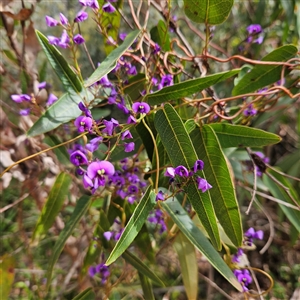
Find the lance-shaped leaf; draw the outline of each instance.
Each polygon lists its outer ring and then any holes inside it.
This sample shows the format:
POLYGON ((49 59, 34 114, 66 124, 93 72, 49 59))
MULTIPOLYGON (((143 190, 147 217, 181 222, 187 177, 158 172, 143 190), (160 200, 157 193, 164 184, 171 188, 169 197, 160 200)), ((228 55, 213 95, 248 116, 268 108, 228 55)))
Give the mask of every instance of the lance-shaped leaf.
POLYGON ((150 279, 159 286, 160 286, 164 287, 165 285, 163 281, 145 264, 136 256, 131 253, 130 251, 126 250, 122 255, 123 258, 141 273, 150 279))
POLYGON ((118 59, 122 56, 133 43, 136 39, 140 33, 140 30, 137 30, 130 32, 122 44, 117 48, 112 51, 100 65, 93 73, 85 83, 85 86, 88 87, 98 81, 104 76, 114 69, 116 67, 118 59))
POLYGON ((237 70, 228 71, 211 75, 201 78, 193 79, 189 80, 166 87, 154 93, 148 94, 145 98, 150 105, 158 105, 167 101, 189 96, 195 93, 201 92, 202 90, 211 86, 217 83, 225 80, 237 74, 241 69, 235 69, 237 70))
POLYGON ((152 40, 158 44, 162 49, 164 51, 169 51, 171 50, 170 41, 169 30, 164 21, 160 20, 157 25, 158 26, 153 27, 150 32, 152 40))
POLYGON ((36 34, 39 41, 50 63, 66 90, 66 91, 79 93, 82 89, 82 84, 77 75, 73 71, 58 49, 54 46, 50 44, 47 38, 40 32, 36 29, 36 34))
POLYGON ((56 128, 62 124, 66 123, 76 118, 82 114, 82 111, 78 108, 78 104, 84 100, 88 103, 93 97, 91 93, 84 88, 80 95, 73 92, 63 94, 54 104, 50 106, 42 116, 36 121, 32 127, 28 130, 27 135, 32 137, 41 134, 48 132, 56 128))
POLYGON ((79 294, 74 298, 71 300, 94 300, 95 298, 95 294, 92 289, 93 288, 88 288, 79 294))
POLYGON ((112 263, 120 256, 121 256, 133 241, 141 229, 148 216, 150 212, 153 208, 155 204, 155 199, 156 195, 152 190, 152 186, 149 186, 143 196, 133 213, 126 226, 125 227, 123 232, 120 238, 117 242, 106 262, 106 265, 110 265, 112 263))
MULTIPOLYGON (((174 167, 182 165, 191 170, 195 162, 198 158, 191 140, 180 117, 170 104, 165 104, 164 109, 157 112, 154 120, 155 126, 163 144, 174 167)), ((190 183, 185 188, 187 195, 209 236, 213 244, 217 249, 221 248, 220 238, 217 223, 217 221, 209 191, 203 193, 199 190, 196 182, 192 179, 190 183)), ((205 178, 203 171, 201 177, 205 178)))
POLYGON ((232 179, 227 164, 226 160, 216 136, 211 127, 208 125, 200 129, 198 125, 190 134, 192 140, 198 156, 204 163, 204 167, 206 178, 213 187, 209 191, 212 198, 216 214, 219 221, 224 230, 235 246, 240 246, 243 238, 241 219, 232 179))
MULTIPOLYGON (((174 222, 180 230, 187 238, 207 259, 216 270, 237 289, 242 292, 242 287, 235 276, 216 250, 215 250, 206 237, 192 221, 189 216, 179 203, 177 199, 173 197, 161 202, 162 207, 166 210, 174 222)), ((162 189, 164 193, 168 193, 167 189, 161 188, 158 189, 162 189)))
POLYGON ((234 0, 192 0, 194 1, 188 0, 184 0, 184 10, 187 17, 193 21, 197 23, 203 23, 211 25, 215 25, 223 23, 227 18, 230 12, 233 5, 234 0))
POLYGON ((82 196, 77 202, 74 210, 70 218, 61 232, 54 246, 52 254, 46 275, 47 281, 47 287, 48 289, 51 283, 51 279, 53 268, 61 253, 68 238, 72 233, 74 229, 80 220, 87 210, 90 204, 90 197, 86 196, 82 196))
POLYGON ((143 291, 144 299, 155 300, 155 299, 151 282, 150 281, 147 276, 140 272, 138 272, 139 277, 141 285, 143 291))
POLYGON ((194 245, 193 245, 181 231, 177 235, 173 244, 178 256, 180 264, 182 277, 188 299, 197 299, 198 293, 198 266, 196 254, 194 245))
MULTIPOLYGON (((240 95, 258 90, 269 85, 278 81, 281 77, 282 66, 278 65, 255 65, 253 69, 242 78, 234 88, 232 92, 233 95, 240 95)), ((297 53, 297 48, 293 45, 285 45, 276 49, 264 57, 262 61, 284 62, 294 57, 297 53)))
POLYGON ((58 176, 50 192, 47 200, 43 208, 32 237, 32 241, 35 243, 49 230, 61 209, 64 202, 69 192, 69 187, 71 183, 72 179, 67 173, 62 172, 58 176))
MULTIPOLYGON (((209 126, 213 129, 217 136, 222 148, 239 147, 261 147, 277 143, 281 141, 281 139, 278 135, 271 133, 265 131, 260 129, 239 125, 235 125, 224 123, 217 123, 211 124, 209 126)), ((204 128, 208 126, 208 125, 204 125, 204 128)))

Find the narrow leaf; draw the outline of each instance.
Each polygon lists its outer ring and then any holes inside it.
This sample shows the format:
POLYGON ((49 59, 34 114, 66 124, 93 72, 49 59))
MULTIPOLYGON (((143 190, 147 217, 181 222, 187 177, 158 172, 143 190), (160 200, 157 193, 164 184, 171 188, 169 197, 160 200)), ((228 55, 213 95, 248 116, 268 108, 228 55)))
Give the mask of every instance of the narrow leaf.
MULTIPOLYGON (((278 135, 271 133, 265 131, 260 129, 239 125, 235 125, 224 123, 216 123, 214 124, 210 124, 209 126, 213 129, 217 136, 220 143, 223 148, 236 147, 261 147, 277 143, 281 141, 281 139, 278 135)), ((204 125, 204 128, 208 126, 208 125, 204 125)))
MULTIPOLYGON (((281 77, 282 66, 274 65, 255 65, 253 69, 242 78, 234 88, 232 92, 233 96, 252 92, 260 89, 278 81, 281 77)), ((297 53, 297 48, 293 45, 285 45, 276 49, 264 57, 262 61, 284 62, 294 57, 297 53)))
POLYGON ((79 294, 74 298, 71 300, 94 300, 95 298, 95 294, 92 289, 93 288, 88 288, 79 294))
POLYGON ((139 277, 141 285, 143 291, 144 299, 155 300, 155 299, 151 283, 149 279, 140 272, 138 272, 139 277))
MULTIPOLYGON (((188 239, 207 259, 215 269, 238 290, 242 292, 242 287, 230 269, 202 232, 198 228, 193 222, 176 198, 169 198, 168 200, 161 202, 162 207, 166 210, 174 222, 178 227, 181 231, 188 239)), ((169 192, 165 189, 163 189, 164 194, 169 192)))
MULTIPOLYGON (((198 158, 191 140, 180 117, 170 104, 165 104, 164 109, 157 112, 155 118, 155 126, 163 144, 174 167, 182 165, 191 170, 195 162, 198 158)), ((188 198, 200 219, 208 234, 211 239, 213 244, 218 249, 222 248, 221 247, 220 239, 216 216, 214 210, 211 198, 209 192, 202 193, 198 188, 198 187, 194 179, 185 188, 188 198)), ((205 177, 203 173, 202 177, 205 177)))
POLYGON ((147 95, 145 98, 150 105, 158 105, 169 100, 173 100, 192 95, 194 93, 200 92, 204 89, 209 87, 217 83, 225 80, 237 74, 241 69, 237 69, 233 70, 215 74, 200 78, 189 80, 166 87, 156 92, 147 95))
POLYGON ((82 196, 77 202, 74 210, 69 220, 66 224, 64 228, 59 235, 59 236, 54 246, 51 258, 49 264, 46 276, 47 280, 47 287, 48 289, 51 283, 51 279, 53 268, 61 253, 68 238, 72 233, 74 229, 80 220, 87 210, 90 204, 90 197, 86 196, 82 196))
POLYGON ((150 32, 151 36, 151 39, 155 42, 161 47, 163 51, 169 51, 171 50, 170 41, 169 30, 166 25, 164 21, 160 20, 157 25, 158 26, 153 27, 150 32))
POLYGON ((131 253, 130 251, 126 250, 122 255, 123 258, 141 273, 150 279, 159 286, 160 286, 164 287, 165 285, 163 281, 145 264, 136 256, 131 253))
POLYGON ((40 31, 36 30, 36 34, 39 41, 51 65, 64 86, 66 91, 79 93, 82 89, 82 85, 77 75, 73 71, 58 49, 54 46, 49 43, 47 37, 43 35, 40 31))
POLYGON ((211 25, 215 25, 223 23, 227 18, 230 12, 233 5, 234 0, 194 0, 192 1, 188 0, 184 0, 184 10, 187 17, 193 21, 197 23, 203 23, 211 25))
POLYGON ((69 187, 71 183, 72 179, 67 173, 62 172, 58 176, 50 192, 46 203, 43 208, 40 216, 37 222, 33 235, 32 239, 33 243, 36 243, 50 228, 61 209, 66 198, 69 192, 69 187))
POLYGON ((149 186, 133 213, 126 226, 120 238, 117 242, 106 262, 106 265, 110 265, 112 263, 120 256, 121 256, 133 241, 141 229, 148 216, 150 212, 153 208, 155 204, 155 194, 152 190, 152 186, 149 186))
POLYGON ((211 127, 209 125, 201 127, 201 129, 197 126, 190 134, 192 140, 198 156, 204 163, 204 171, 206 178, 212 187, 209 191, 212 198, 216 214, 219 221, 224 230, 235 246, 240 246, 242 242, 243 236, 241 218, 233 184, 226 160, 216 136, 211 127))
POLYGON ((93 73, 85 83, 85 86, 88 87, 98 81, 104 76, 114 69, 116 67, 118 59, 122 56, 133 43, 136 39, 140 33, 140 30, 137 30, 130 32, 122 44, 117 48, 112 51, 101 64, 93 73))
POLYGON ((0 257, 0 298, 4 300, 5 299, 9 299, 9 297, 14 281, 15 274, 15 270, 14 269, 16 264, 15 257, 8 254, 4 254, 4 255, 0 257))
POLYGON ((198 299, 198 265, 194 246, 181 231, 177 235, 173 244, 178 256, 180 264, 182 277, 188 299, 198 299))

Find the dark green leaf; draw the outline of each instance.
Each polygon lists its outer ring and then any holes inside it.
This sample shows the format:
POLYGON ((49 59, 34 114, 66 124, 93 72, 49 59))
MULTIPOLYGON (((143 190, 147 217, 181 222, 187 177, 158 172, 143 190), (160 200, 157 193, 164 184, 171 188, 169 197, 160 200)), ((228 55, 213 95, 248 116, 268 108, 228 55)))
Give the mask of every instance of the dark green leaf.
MULTIPOLYGON (((281 77, 282 66, 274 65, 255 65, 253 69, 242 78, 234 88, 232 92, 233 96, 252 92, 260 89, 278 81, 281 77)), ((286 45, 276 49, 264 57, 262 61, 284 62, 294 57, 297 53, 297 48, 293 45, 286 45)))
POLYGON ((192 0, 194 1, 188 0, 184 0, 184 11, 188 18, 197 23, 203 23, 211 25, 215 25, 223 23, 227 18, 230 12, 234 2, 233 0, 192 0))
POLYGON ((101 64, 93 73, 85 83, 85 86, 88 87, 98 81, 104 76, 114 69, 116 67, 118 59, 122 56, 133 43, 136 39, 140 33, 140 30, 137 30, 130 32, 122 44, 117 48, 112 51, 101 64))
POLYGON ((124 86, 124 94, 129 97, 129 99, 133 102, 140 98, 141 97, 141 93, 144 89, 145 91, 145 85, 146 81, 145 74, 141 73, 138 74, 132 77, 128 80, 128 84, 124 86))
POLYGON ((47 271, 46 277, 47 279, 47 287, 48 289, 51 283, 51 279, 53 268, 60 254, 61 253, 68 238, 72 233, 74 229, 80 220, 87 210, 90 204, 90 197, 86 196, 82 196, 77 202, 74 210, 69 220, 66 224, 64 228, 59 235, 59 236, 54 246, 52 254, 47 271))
POLYGON ((152 286, 150 280, 140 272, 138 272, 139 277, 141 285, 143 291, 144 299, 155 300, 155 298, 153 292, 152 286))
POLYGON ((71 300, 94 300, 95 298, 95 294, 92 289, 93 288, 88 288, 79 294, 74 298, 71 300))
POLYGON ((192 140, 198 156, 204 163, 204 169, 205 177, 212 186, 209 192, 211 196, 217 217, 225 232, 231 240, 234 245, 238 247, 241 245, 243 237, 241 219, 232 179, 227 164, 226 159, 223 153, 217 138, 214 132, 210 126, 206 125, 200 129, 198 126, 190 134, 192 140))
MULTIPOLYGON (((151 136, 148 130, 144 124, 145 123, 141 122, 135 127, 141 139, 146 150, 148 156, 150 160, 152 159, 154 148, 154 144, 151 136)), ((145 121, 146 123, 148 122, 146 121, 145 121)))
POLYGON ((150 32, 151 36, 151 39, 159 45, 163 51, 169 51, 171 50, 170 41, 169 31, 165 23, 161 20, 160 20, 157 25, 158 26, 153 27, 150 32))
POLYGON ((151 106, 158 105, 164 102, 168 102, 170 100, 175 100, 184 97, 189 96, 195 93, 201 92, 202 90, 211 86, 217 83, 225 80, 237 74, 241 70, 239 69, 224 72, 211 75, 201 78, 193 79, 189 80, 166 87, 154 93, 148 94, 145 98, 151 106))
POLYGON ((118 257, 122 255, 125 250, 126 250, 133 241, 141 229, 148 216, 150 212, 153 208, 156 202, 155 199, 156 195, 152 190, 152 186, 149 186, 133 213, 126 226, 120 238, 117 242, 106 262, 107 265, 109 265, 115 261, 118 257))
MULTIPOLYGON (((161 202, 162 207, 166 210, 174 222, 180 230, 197 249, 204 255, 214 268, 220 272, 234 287, 240 291, 242 291, 242 287, 235 276, 216 250, 213 247, 205 236, 193 222, 185 211, 180 204, 177 199, 172 197, 165 201, 161 202)), ((163 192, 168 194, 169 192, 165 189, 162 188, 163 192)))
MULTIPOLYGON (((281 141, 281 139, 278 135, 271 133, 255 128, 239 125, 235 125, 224 123, 216 123, 208 125, 213 129, 217 136, 220 143, 223 148, 236 147, 261 147, 266 146, 271 144, 275 144, 281 141)), ((203 127, 208 126, 207 124, 203 127)))
MULTIPOLYGON (((155 125, 158 133, 172 163, 173 167, 176 167, 182 165, 191 170, 195 162, 198 158, 191 140, 180 117, 170 104, 165 104, 164 109, 157 112, 155 118, 155 125)), ((211 197, 209 192, 202 193, 199 189, 195 180, 191 180, 191 183, 186 186, 185 188, 188 198, 200 219, 208 234, 211 239, 213 244, 218 249, 222 248, 221 247, 220 239, 216 216, 214 210, 211 197)), ((203 173, 202 177, 205 177, 203 173)))
POLYGON ((141 273, 146 276, 159 286, 165 286, 164 282, 145 264, 136 256, 131 253, 130 251, 126 250, 122 255, 122 257, 136 269, 141 273))
POLYGON ((37 222, 32 238, 33 243, 37 242, 50 228, 61 209, 66 198, 69 192, 69 187, 71 183, 72 179, 67 173, 62 172, 58 176, 50 192, 47 200, 43 208, 40 216, 37 222))
POLYGON ((79 93, 82 89, 82 84, 77 75, 73 71, 58 49, 54 46, 49 43, 47 38, 40 32, 36 29, 36 34, 39 41, 51 65, 64 86, 67 92, 74 92, 79 93))

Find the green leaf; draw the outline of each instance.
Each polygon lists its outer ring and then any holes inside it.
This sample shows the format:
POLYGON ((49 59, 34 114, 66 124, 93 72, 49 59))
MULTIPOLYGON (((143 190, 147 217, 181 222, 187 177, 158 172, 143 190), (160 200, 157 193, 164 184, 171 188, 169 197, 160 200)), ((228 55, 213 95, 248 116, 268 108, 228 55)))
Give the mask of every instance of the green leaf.
POLYGON ((73 300, 94 300, 95 298, 95 294, 92 289, 93 288, 88 288, 82 292, 72 299, 73 300))
MULTIPOLYGON (((148 130, 142 121, 139 124, 135 126, 136 130, 138 133, 141 139, 146 150, 148 156, 150 160, 152 159, 154 148, 154 144, 151 136, 148 130)), ((149 128, 149 126, 146 120, 145 121, 149 128)))
POLYGON ((85 86, 88 87, 98 81, 104 76, 114 69, 116 67, 118 59, 122 56, 133 43, 136 39, 140 33, 140 30, 137 30, 130 32, 122 44, 117 48, 112 51, 101 64, 93 73, 85 83, 85 86))
POLYGON ((184 10, 187 17, 193 21, 197 23, 203 23, 211 25, 215 25, 223 23, 227 18, 230 12, 233 5, 234 0, 184 0, 184 10))
MULTIPOLYGON (((280 80, 281 76, 282 66, 274 65, 255 65, 253 69, 242 78, 234 88, 232 92, 232 96, 240 95, 256 91, 273 83, 280 80)), ((294 57, 297 53, 297 48, 292 45, 286 45, 276 49, 264 57, 262 61, 284 62, 294 57)))
POLYGON ((129 251, 127 249, 122 255, 122 257, 136 269, 141 273, 150 279, 159 286, 164 287, 165 285, 163 281, 145 264, 136 256, 129 251))
POLYGON ((194 79, 189 80, 166 87, 156 92, 146 95, 145 100, 148 100, 149 105, 158 105, 169 100, 173 100, 192 95, 194 93, 200 92, 204 89, 209 87, 217 83, 225 80, 237 74, 241 70, 239 69, 233 70, 206 76, 206 77, 194 79))
POLYGON ((15 257, 8 254, 4 254, 4 255, 0 257, 0 298, 4 300, 5 299, 9 299, 9 297, 14 281, 15 274, 15 270, 14 269, 16 264, 15 257))
POLYGON ((129 78, 128 83, 124 88, 124 94, 129 97, 132 102, 136 101, 141 97, 141 93, 144 89, 145 91, 145 85, 146 81, 145 74, 141 73, 138 73, 138 74, 129 78))
POLYGON ((204 163, 204 171, 206 179, 213 186, 209 191, 211 196, 217 217, 224 230, 235 246, 240 246, 242 242, 243 236, 241 220, 238 204, 235 193, 234 187, 226 159, 223 153, 217 138, 212 128, 208 125, 201 128, 201 129, 197 126, 190 134, 192 140, 198 156, 204 163))
MULTIPOLYGON (((205 236, 192 221, 189 216, 179 203, 177 199, 172 197, 165 201, 161 202, 162 207, 166 210, 174 222, 180 230, 187 238, 207 259, 216 270, 237 289, 242 292, 242 287, 235 276, 216 250, 213 247, 205 236)), ((169 194, 168 190, 162 188, 158 188, 165 193, 169 194)))
POLYGON ((67 92, 74 92, 79 93, 82 89, 82 84, 79 79, 77 75, 73 71, 58 49, 54 46, 49 43, 47 37, 43 35, 40 31, 36 30, 36 34, 39 41, 50 63, 57 75, 61 81, 67 92))
MULTIPOLYGON (((176 167, 182 165, 191 170, 195 162, 198 158, 191 140, 180 117, 170 104, 165 104, 164 109, 157 112, 154 120, 157 131, 172 163, 173 167, 176 167)), ((218 249, 222 248, 221 247, 220 239, 216 216, 214 210, 211 197, 209 192, 202 193, 199 189, 195 180, 191 180, 191 183, 186 186, 185 188, 188 198, 200 219, 210 238, 213 244, 218 249)))
POLYGON ((87 210, 90 204, 90 197, 86 196, 82 196, 77 202, 74 210, 70 218, 61 232, 54 246, 52 254, 47 271, 46 275, 47 281, 47 289, 48 289, 51 283, 51 279, 53 268, 61 253, 68 238, 72 233, 72 232, 80 220, 87 210))
POLYGON ((66 173, 62 172, 58 176, 50 192, 46 203, 43 208, 40 216, 37 222, 32 238, 33 243, 36 243, 49 229, 52 225, 55 219, 60 211, 69 192, 69 187, 72 181, 71 176, 66 173))
POLYGON ((50 106, 44 114, 36 121, 32 127, 28 130, 27 135, 31 137, 48 132, 56 128, 62 124, 66 123, 76 118, 82 114, 81 110, 78 107, 78 105, 84 98, 87 103, 91 100, 92 94, 84 89, 80 95, 73 93, 66 93, 61 96, 54 104, 50 106))
POLYGON ((169 51, 171 50, 170 41, 169 31, 164 21, 160 20, 157 25, 158 26, 153 27, 150 32, 151 36, 151 39, 155 42, 161 47, 163 51, 169 51))
MULTIPOLYGON (((223 148, 236 147, 261 147, 277 143, 281 141, 281 139, 278 135, 271 133, 265 131, 260 129, 239 125, 235 125, 224 123, 216 123, 212 124, 208 124, 213 129, 217 136, 220 143, 223 148)), ((206 128, 208 125, 204 125, 206 128)))
POLYGON ((139 277, 141 285, 143 291, 144 299, 155 300, 155 299, 151 283, 147 277, 145 276, 140 272, 138 272, 139 277))
POLYGON ((173 244, 178 256, 180 264, 182 277, 188 299, 198 299, 198 264, 194 245, 193 245, 181 231, 177 235, 173 244))
POLYGON ((117 242, 106 262, 106 265, 109 265, 114 262, 117 258, 123 254, 123 253, 129 246, 133 241, 141 229, 148 216, 150 212, 153 208, 156 202, 155 199, 156 195, 152 190, 152 186, 149 186, 133 213, 126 226, 125 227, 123 232, 120 238, 117 242))

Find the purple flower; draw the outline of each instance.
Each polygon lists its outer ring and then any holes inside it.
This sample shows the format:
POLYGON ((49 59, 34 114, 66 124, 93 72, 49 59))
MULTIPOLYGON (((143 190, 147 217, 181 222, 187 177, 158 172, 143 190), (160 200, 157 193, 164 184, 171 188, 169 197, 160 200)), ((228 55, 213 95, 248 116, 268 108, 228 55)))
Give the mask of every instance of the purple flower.
POLYGON ((137 73, 136 67, 135 66, 131 66, 127 72, 128 75, 136 75, 137 73))
POLYGON ((194 163, 193 170, 195 174, 197 171, 199 171, 203 170, 204 166, 204 162, 201 160, 196 160, 195 165, 194 163))
POLYGON ((75 165, 76 166, 82 165, 86 165, 88 164, 88 160, 85 154, 80 151, 81 150, 77 150, 75 151, 70 155, 70 159, 71 163, 75 165))
POLYGON ((156 201, 160 201, 158 200, 162 201, 165 200, 164 193, 161 191, 159 191, 156 196, 156 201))
POLYGON ((243 248, 238 248, 237 253, 233 255, 232 260, 232 262, 236 263, 240 263, 240 258, 244 253, 242 249, 243 248))
POLYGON ((86 143, 86 149, 90 151, 91 152, 93 152, 97 150, 99 146, 99 145, 103 140, 104 139, 100 136, 101 137, 97 137, 91 140, 90 141, 87 145, 86 143))
POLYGON ((178 165, 175 169, 175 174, 181 177, 187 177, 189 176, 189 172, 188 172, 187 168, 181 165, 179 167, 178 165))
POLYGON ((83 184, 85 188, 90 188, 94 186, 92 179, 85 173, 83 177, 83 184))
POLYGON ((105 284, 107 280, 107 279, 110 275, 109 269, 107 268, 109 267, 102 263, 101 263, 95 267, 94 266, 90 266, 88 272, 91 277, 94 277, 98 272, 101 279, 101 284, 105 284))
POLYGON ((79 133, 81 133, 85 131, 90 131, 92 129, 92 125, 93 123, 91 118, 89 117, 83 116, 79 116, 74 122, 74 124, 77 128, 79 133))
POLYGON ((56 47, 59 43, 60 39, 58 37, 52 36, 47 36, 48 38, 49 44, 54 45, 56 45, 56 47))
POLYGON ((127 35, 127 33, 121 33, 120 32, 119 37, 122 41, 124 41, 127 35))
POLYGON ((156 224, 161 226, 160 227, 159 233, 162 234, 167 228, 165 223, 164 220, 163 214, 161 210, 160 209, 156 209, 153 216, 153 212, 148 218, 148 222, 156 224))
POLYGON ((116 9, 115 8, 112 4, 108 2, 109 3, 107 3, 102 6, 102 10, 107 13, 111 13, 115 12, 116 9))
POLYGON ((95 161, 97 162, 93 162, 88 166, 87 171, 87 176, 92 180, 94 180, 93 187, 95 191, 99 186, 104 186, 105 184, 105 176, 113 175, 115 173, 115 169, 113 165, 110 162, 106 161, 95 161))
POLYGON ((152 85, 156 86, 158 83, 158 79, 154 77, 151 79, 151 81, 152 85))
POLYGON ((53 103, 57 101, 58 98, 53 94, 51 92, 48 97, 48 99, 46 103, 47 106, 49 106, 53 104, 53 103))
POLYGON ((167 74, 163 76, 162 77, 161 81, 158 87, 158 89, 160 89, 164 87, 173 85, 173 76, 171 74, 167 74))
POLYGON ((40 89, 38 90, 45 89, 48 87, 49 87, 49 86, 46 81, 42 81, 44 82, 40 82, 38 85, 38 89, 40 89))
POLYGON ((74 20, 74 22, 78 22, 77 23, 85 21, 88 17, 88 13, 87 13, 84 11, 79 11, 74 20))
POLYGON ((247 286, 252 282, 252 278, 249 271, 246 269, 238 270, 237 268, 233 273, 241 284, 242 284, 243 288, 244 291, 248 291, 248 290, 247 286))
POLYGON ((46 16, 45 18, 47 26, 52 27, 53 27, 57 26, 59 22, 53 18, 49 16, 46 16))
POLYGON ((153 54, 156 54, 161 51, 161 47, 156 43, 155 44, 153 54))
POLYGON ((164 175, 165 176, 173 178, 175 177, 175 169, 172 167, 167 167, 167 168, 164 175))
POLYGON ((79 0, 79 2, 81 5, 90 7, 94 9, 99 9, 99 5, 97 0, 79 0))
POLYGON ((111 136, 112 135, 115 128, 119 126, 119 122, 113 118, 112 117, 110 121, 104 120, 103 121, 104 126, 105 124, 105 128, 101 131, 104 133, 105 133, 109 136, 111 136))
POLYGON ((254 105, 250 104, 247 109, 244 110, 243 114, 246 116, 253 116, 257 114, 257 110, 253 108, 253 106, 254 105))
POLYGON ((248 242, 250 242, 252 245, 253 239, 257 239, 262 240, 264 235, 264 234, 262 230, 256 231, 252 227, 250 228, 245 232, 244 236, 247 238, 248 242))
POLYGON ((200 177, 197 177, 196 182, 197 180, 198 188, 198 189, 202 191, 203 193, 207 191, 209 189, 213 187, 204 179, 200 177))
POLYGON ((133 138, 129 130, 124 131, 121 135, 121 140, 130 139, 132 139, 133 138))
MULTIPOLYGON (((112 83, 109 80, 107 74, 105 75, 99 80, 99 84, 100 84, 104 87, 112 88, 110 87, 112 87, 112 83)), ((110 95, 111 97, 111 94, 115 95, 115 94, 113 91, 112 91, 110 95)), ((117 94, 116 92, 116 96, 117 94)))
POLYGON ((90 266, 88 270, 89 275, 90 277, 94 277, 95 276, 97 272, 96 267, 92 266, 90 266))
POLYGON ((74 36, 73 39, 74 43, 79 45, 85 42, 84 38, 79 34, 78 34, 74 36))
POLYGON ((134 113, 144 113, 146 114, 150 111, 150 107, 147 103, 143 102, 136 102, 132 105, 132 109, 134 113))
POLYGON ((13 94, 12 96, 11 94, 11 99, 17 103, 20 103, 24 101, 29 101, 31 100, 31 96, 27 95, 28 94, 24 94, 16 95, 18 94, 13 94))
POLYGON ((68 24, 68 20, 64 14, 60 13, 60 21, 62 25, 67 25, 68 24))
POLYGON ((85 106, 83 102, 81 102, 78 104, 78 108, 83 112, 84 112, 85 116, 91 118, 92 118, 92 116, 90 110, 85 106))
POLYGON ((112 239, 113 233, 114 232, 108 231, 107 231, 103 233, 104 238, 108 241, 110 241, 111 237, 112 239))
POLYGON ((30 114, 31 109, 29 108, 25 108, 27 109, 22 109, 19 111, 19 115, 24 116, 26 116, 30 114))
POLYGON ((67 48, 70 41, 70 39, 66 31, 67 30, 64 30, 59 41, 57 45, 63 48, 67 48))
POLYGON ((257 34, 262 32, 262 28, 260 24, 251 24, 253 25, 249 25, 246 29, 250 35, 257 34))
POLYGON ((127 152, 131 152, 133 151, 135 147, 135 143, 133 142, 129 142, 131 143, 124 143, 124 151, 127 152))
POLYGON ((127 124, 136 124, 136 119, 131 115, 130 115, 127 120, 127 124))

